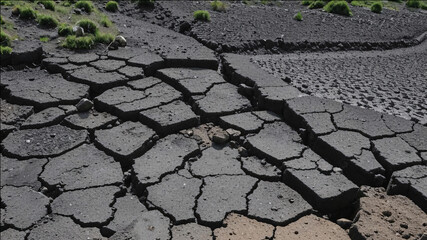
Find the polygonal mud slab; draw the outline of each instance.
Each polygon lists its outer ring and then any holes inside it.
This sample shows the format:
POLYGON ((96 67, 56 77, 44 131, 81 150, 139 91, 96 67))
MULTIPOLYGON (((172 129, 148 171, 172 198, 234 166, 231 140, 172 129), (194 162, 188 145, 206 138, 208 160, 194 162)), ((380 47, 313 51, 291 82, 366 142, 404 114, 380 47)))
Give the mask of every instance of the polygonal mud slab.
POLYGON ((373 151, 377 156, 378 161, 389 171, 399 170, 411 165, 420 164, 423 160, 417 155, 417 151, 402 139, 398 137, 391 138, 385 138, 372 141, 373 145, 373 151))
POLYGON ((143 69, 139 67, 126 66, 124 67, 119 69, 118 72, 124 75, 130 79, 132 80, 139 79, 144 77, 144 73, 143 69))
POLYGON ((140 120, 144 123, 151 127, 159 133, 165 135, 171 133, 178 132, 179 130, 191 128, 197 126, 199 122, 198 117, 191 109, 191 107, 179 100, 171 103, 154 108, 146 110, 140 112, 140 120))
POLYGON ((231 213, 227 217, 224 221, 225 227, 214 229, 214 236, 219 240, 236 240, 259 239, 272 239, 273 235, 274 226, 251 219, 239 214, 231 213))
POLYGON ((40 193, 33 190, 29 187, 22 187, 4 186, 1 190, 1 196, 2 202, 5 206, 4 219, 4 223, 18 229, 27 229, 29 228, 46 215, 48 214, 48 206, 50 202, 49 198, 40 193))
POLYGON ((427 127, 423 126, 419 124, 415 124, 414 127, 414 132, 398 135, 413 147, 419 151, 427 151, 427 127))
POLYGON ((166 174, 173 171, 178 167, 183 166, 184 159, 196 155, 200 151, 196 141, 179 134, 170 135, 158 141, 155 146, 148 151, 143 156, 136 158, 133 166, 133 170, 135 174, 135 179, 138 184, 145 185, 154 183, 160 180, 161 177, 166 174))
POLYGON ((354 182, 360 185, 382 186, 385 179, 384 175, 386 171, 383 167, 377 160, 372 152, 368 150, 362 150, 362 155, 355 155, 353 159, 348 162, 347 170, 346 168, 343 169, 346 176, 354 182))
POLYGON ((145 90, 158 84, 162 83, 163 82, 159 79, 154 77, 147 77, 145 78, 128 82, 127 85, 131 87, 132 89, 137 90, 145 90))
POLYGON ((108 57, 113 59, 124 60, 126 61, 136 56, 141 55, 148 51, 150 51, 146 48, 131 48, 128 47, 124 48, 120 48, 116 50, 108 51, 108 57))
POLYGON ((405 195, 413 201, 422 209, 427 212, 427 165, 417 165, 415 166, 409 167, 399 171, 394 172, 388 185, 387 190, 387 194, 400 194, 405 195))
POLYGON ((98 60, 94 62, 92 62, 89 64, 102 72, 110 72, 118 70, 118 69, 123 67, 126 66, 126 62, 117 60, 98 60))
POLYGON ((33 107, 31 106, 24 106, 11 104, 2 99, 1 98, 1 103, 0 116, 1 124, 13 124, 20 120, 22 120, 26 118, 32 114, 33 112, 33 107))
POLYGON ((330 134, 319 137, 318 139, 314 144, 314 148, 319 150, 317 151, 322 155, 331 156, 331 158, 351 158, 356 155, 362 155, 362 149, 370 150, 370 143, 368 138, 360 134, 360 133, 341 130, 340 131, 334 132, 330 134))
POLYGON ((175 223, 184 223, 193 221, 195 218, 193 211, 195 204, 195 199, 200 192, 200 188, 202 184, 202 180, 195 178, 188 179, 177 174, 172 174, 164 177, 160 183, 148 187, 147 189, 148 195, 147 200, 154 205, 162 209, 167 214, 171 216, 175 223))
POLYGON ((93 53, 88 53, 86 54, 74 54, 68 57, 68 59, 71 63, 79 65, 83 64, 87 64, 91 62, 95 61, 99 59, 99 56, 93 53))
POLYGON ((43 181, 47 185, 51 188, 59 187, 64 189, 65 191, 79 189, 108 185, 118 185, 122 183, 123 174, 122 173, 120 164, 114 161, 114 159, 103 152, 97 149, 92 145, 85 144, 60 156, 50 159, 48 164, 44 165, 44 170, 40 177, 43 181))
POLYGON ((130 79, 118 73, 114 72, 102 72, 92 67, 85 67, 69 72, 70 78, 71 81, 88 84, 90 86, 95 90, 99 91, 100 90, 109 88, 124 84, 130 79))
POLYGON ((277 114, 273 112, 269 111, 253 111, 255 112, 251 112, 260 119, 264 121, 269 123, 282 120, 281 119, 281 117, 277 114))
POLYGON ((387 114, 383 114, 382 117, 383 120, 387 127, 391 130, 396 133, 404 133, 413 131, 413 127, 415 124, 415 123, 402 118, 387 114))
POLYGON ((279 168, 271 164, 266 162, 265 160, 254 157, 250 156, 252 157, 242 157, 241 159, 242 165, 242 169, 249 175, 251 175, 264 180, 276 181, 280 180, 282 173, 279 168))
POLYGON ((89 86, 83 84, 70 82, 64 79, 61 74, 49 74, 44 71, 36 69, 29 70, 25 70, 17 72, 14 71, 2 73, 2 83, 8 91, 10 91, 11 100, 24 104, 28 104, 46 108, 44 107, 56 106, 62 104, 75 104, 82 98, 88 95, 89 86))
POLYGON ((337 127, 341 129, 359 132, 366 136, 370 138, 376 138, 390 136, 394 135, 394 132, 389 129, 386 125, 382 119, 382 114, 369 109, 365 109, 348 105, 343 105, 343 111, 340 112, 333 115, 334 121, 337 127))
POLYGON ((324 135, 332 132, 337 130, 336 129, 334 123, 332 122, 332 118, 331 114, 326 112, 321 112, 323 113, 309 113, 300 115, 301 119, 303 119, 303 121, 304 127, 307 127, 310 132, 315 136, 311 137, 324 135))
POLYGON ((166 240, 170 239, 170 235, 169 230, 170 220, 166 217, 162 215, 159 211, 155 210, 156 211, 149 211, 141 213, 139 217, 135 220, 128 226, 115 233, 110 239, 113 240, 126 240, 133 239, 137 240, 150 239, 166 240))
POLYGON ((44 239, 48 240, 59 239, 75 240, 88 239, 97 239, 102 240, 104 239, 97 228, 83 228, 77 224, 73 222, 70 218, 57 215, 53 215, 52 219, 43 223, 32 229, 28 237, 28 240, 35 240, 44 239))
POLYGON ((151 129, 140 123, 136 122, 132 122, 128 121, 110 129, 103 130, 99 130, 95 131, 95 143, 101 148, 109 154, 121 158, 131 158, 146 151, 152 144, 153 138, 155 136, 155 132, 151 129))
POLYGON ((301 142, 302 141, 299 135, 287 125, 283 122, 276 122, 274 123, 265 124, 263 129, 258 133, 252 136, 247 137, 248 145, 248 149, 252 151, 261 156, 266 157, 274 161, 279 162, 292 158, 299 157, 302 153, 306 146, 302 145, 301 142))
POLYGON ((210 228, 200 225, 196 223, 189 223, 187 224, 179 225, 175 225, 171 228, 172 238, 172 239, 177 240, 190 240, 188 239, 195 240, 212 240, 212 231, 210 228))
POLYGON ((425 237, 427 215, 409 199, 403 196, 390 196, 385 193, 383 189, 369 189, 364 192, 364 197, 360 198, 359 209, 357 216, 354 220, 349 232, 351 239, 367 239, 371 240, 378 239, 411 239, 409 240, 423 239, 423 233, 425 237))
POLYGON ((320 98, 312 96, 307 96, 305 97, 297 98, 286 101, 286 107, 298 115, 308 113, 324 112, 333 113, 341 112, 343 108, 343 104, 332 100, 320 98))
POLYGON ((242 113, 220 117, 220 122, 224 127, 225 128, 233 128, 243 132, 244 133, 249 133, 258 132, 262 127, 264 123, 264 121, 260 119, 256 116, 249 112, 245 112, 247 113, 242 113))
POLYGON ((115 204, 112 206, 116 209, 113 220, 105 227, 103 229, 111 234, 123 229, 129 225, 140 216, 143 212, 147 211, 146 207, 142 204, 136 196, 128 195, 120 198, 117 198, 115 204))
POLYGON ((284 227, 277 227, 275 233, 275 240, 288 239, 298 240, 317 239, 331 239, 350 240, 349 236, 348 236, 346 231, 336 224, 332 222, 316 216, 311 214, 312 215, 302 217, 297 221, 290 224, 284 227))
POLYGON ((62 73, 63 67, 63 65, 65 65, 69 63, 67 59, 68 58, 53 57, 49 57, 51 58, 46 58, 42 60, 41 65, 41 66, 47 70, 51 73, 62 73))
POLYGON ((28 233, 24 232, 18 231, 11 228, 6 230, 0 233, 0 237, 1 239, 14 240, 24 240, 27 234, 28 233))
POLYGON ((54 213, 66 216, 70 216, 83 226, 99 226, 108 222, 113 216, 113 211, 111 207, 115 199, 115 196, 120 192, 120 188, 115 186, 104 186, 106 187, 91 188, 87 189, 64 192, 59 197, 55 198, 51 205, 53 214, 54 213))
POLYGON ((273 111, 278 112, 282 112, 284 103, 286 100, 303 97, 307 95, 302 93, 298 89, 294 87, 289 85, 290 86, 282 86, 260 87, 257 91, 258 99, 260 107, 273 111))
POLYGON ((281 182, 270 182, 260 181, 255 189, 248 197, 248 216, 275 224, 286 224, 310 212, 312 208, 299 194, 281 182))
POLYGON ((23 130, 14 132, 8 135, 2 142, 3 149, 3 154, 19 158, 25 159, 33 157, 39 157, 56 156, 61 154, 82 144, 87 139, 87 131, 70 129, 60 125, 53 126, 39 129, 23 130))
POLYGON ((31 159, 23 161, 20 161, 3 156, 1 156, 1 186, 16 186, 14 187, 28 186, 36 190, 37 190, 41 187, 41 183, 38 181, 38 177, 47 161, 46 159, 31 159))
POLYGON ((11 56, 10 59, 5 59, 2 57, 6 55, 1 55, 2 59, 2 64, 7 64, 16 65, 25 64, 38 63, 42 59, 43 51, 42 47, 42 43, 36 40, 32 41, 33 40, 21 40, 13 43, 13 50, 11 54, 8 56, 11 56), (10 62, 7 61, 10 60, 10 62))
POLYGON ((143 69, 149 74, 153 73, 156 70, 164 66, 164 60, 158 55, 145 48, 121 48, 114 51, 109 51, 108 54, 109 57, 115 59, 126 60, 129 65, 138 67, 143 69))
POLYGON ((105 127, 110 124, 112 124, 116 122, 118 118, 114 116, 104 112, 89 111, 87 112, 77 113, 69 116, 64 119, 65 124, 77 129, 86 129, 90 130, 97 129, 105 127))
POLYGON ((2 139, 4 138, 10 133, 17 129, 17 127, 13 125, 3 124, 2 122, 0 130, 0 138, 2 139))
POLYGON ((191 171, 193 175, 201 177, 221 175, 245 175, 241 167, 241 163, 238 159, 239 155, 237 150, 226 147, 222 149, 216 149, 212 147, 207 149, 202 152, 202 156, 196 161, 191 163, 191 171))
POLYGON ((157 76, 180 91, 184 93, 188 97, 195 95, 201 95, 206 93, 213 85, 222 83, 226 83, 222 76, 215 71, 207 69, 193 68, 168 68, 166 69, 162 69, 157 71, 157 76))
POLYGON ((98 109, 112 113, 122 118, 136 118, 139 112, 175 101, 181 98, 181 93, 165 83, 160 83, 144 91, 138 90, 134 90, 128 87, 119 87, 108 90, 99 96, 95 98, 95 104, 98 109))
POLYGON ((62 109, 58 107, 51 107, 34 114, 27 119, 21 126, 21 129, 35 128, 39 128, 48 126, 56 124, 60 122, 66 115, 65 111, 62 109))
POLYGON ((198 112, 205 117, 210 117, 221 116, 238 112, 250 109, 251 107, 249 100, 244 97, 237 92, 237 87, 231 84, 226 83, 224 84, 215 85, 209 89, 205 96, 200 99, 196 101, 195 105, 198 112))
POLYGON ((247 207, 246 202, 246 195, 250 192, 257 181, 257 179, 245 175, 231 176, 223 175, 221 176, 204 178, 204 185, 202 189, 202 193, 197 201, 196 215, 199 220, 203 223, 211 225, 219 225, 225 217, 228 212, 240 212, 245 211, 247 207))

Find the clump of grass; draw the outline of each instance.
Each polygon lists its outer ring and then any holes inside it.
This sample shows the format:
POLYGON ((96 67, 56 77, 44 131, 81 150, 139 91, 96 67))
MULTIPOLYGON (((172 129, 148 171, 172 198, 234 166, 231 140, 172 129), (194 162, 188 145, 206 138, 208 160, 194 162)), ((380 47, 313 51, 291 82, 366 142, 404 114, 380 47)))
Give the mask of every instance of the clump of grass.
POLYGON ((107 2, 107 3, 105 7, 106 10, 112 12, 116 12, 118 9, 118 3, 115 1, 111 1, 107 2))
POLYGON ((301 4, 307 6, 313 3, 315 1, 313 0, 302 0, 301 4))
POLYGON ((68 24, 63 23, 63 24, 60 25, 58 29, 58 35, 61 36, 66 36, 71 35, 73 34, 73 30, 71 26, 68 24))
POLYGON ((114 35, 108 33, 104 33, 98 32, 96 33, 95 34, 95 42, 106 44, 110 44, 115 39, 114 35))
POLYGON ((382 2, 374 2, 371 6, 371 11, 375 13, 381 13, 382 11, 383 6, 382 2))
POLYGON ((216 0, 213 0, 215 1, 211 2, 211 6, 214 11, 225 12, 226 10, 226 4, 220 1, 216 0))
POLYGON ((53 17, 49 15, 40 14, 37 19, 38 23, 42 26, 53 28, 57 27, 59 23, 58 20, 53 17))
POLYGON ((55 11, 55 2, 52 0, 41 0, 37 2, 41 3, 45 8, 45 9, 49 9, 50 10, 55 11))
POLYGON ((204 10, 198 10, 193 13, 193 15, 195 20, 208 21, 210 21, 210 15, 208 11, 204 10))
POLYGON ((100 19, 99 21, 101 25, 108 28, 112 26, 112 23, 107 16, 103 15, 100 19))
POLYGON ((0 46, 0 55, 3 55, 12 53, 12 48, 7 46, 0 46))
POLYGON ((40 41, 43 42, 48 42, 50 40, 49 37, 45 36, 41 36, 43 37, 40 37, 40 41))
POLYGON ((2 31, 0 31, 0 46, 2 46, 6 47, 6 46, 10 47, 11 45, 11 37, 9 35, 2 31))
POLYGON ((75 7, 78 8, 83 9, 85 12, 90 13, 94 10, 94 7, 92 2, 90 1, 80 0, 82 1, 79 1, 75 3, 75 7))
POLYGON ((12 12, 12 15, 18 16, 20 13, 20 9, 21 11, 20 6, 14 6, 11 12, 12 12))
POLYGON ((88 19, 83 19, 79 21, 76 24, 84 29, 85 33, 90 33, 94 34, 98 31, 98 27, 95 22, 92 21, 88 19))
POLYGON ((314 9, 323 8, 324 6, 325 5, 323 0, 318 0, 316 1, 311 3, 308 8, 310 9, 314 9))
POLYGON ((3 19, 3 16, 0 15, 0 23, 1 25, 6 23, 5 22, 3 19))
POLYGON ((152 7, 154 6, 154 2, 156 1, 153 0, 138 0, 138 4, 139 6, 148 7, 152 7))
POLYGON ((301 12, 298 12, 294 17, 294 19, 298 21, 302 21, 303 19, 301 12))
POLYGON ((420 8, 424 10, 427 10, 427 3, 421 3, 420 8))
POLYGON ((419 8, 421 7, 421 3, 420 0, 409 0, 406 2, 406 6, 408 7, 415 8, 419 8))
POLYGON ((352 13, 346 1, 340 0, 339 1, 333 0, 334 1, 330 1, 327 5, 324 6, 324 10, 330 13, 333 13, 346 16, 352 16, 352 13))
POLYGON ((26 20, 35 19, 37 16, 37 12, 33 9, 30 7, 19 7, 18 9, 19 13, 19 17, 22 19, 26 20))
POLYGON ((94 36, 92 35, 87 36, 77 37, 73 35, 69 35, 65 40, 62 46, 66 48, 73 49, 90 49, 94 46, 95 42, 94 36))
POLYGON ((0 5, 9 6, 13 6, 13 3, 11 1, 7 0, 1 0, 0 3, 0 5))

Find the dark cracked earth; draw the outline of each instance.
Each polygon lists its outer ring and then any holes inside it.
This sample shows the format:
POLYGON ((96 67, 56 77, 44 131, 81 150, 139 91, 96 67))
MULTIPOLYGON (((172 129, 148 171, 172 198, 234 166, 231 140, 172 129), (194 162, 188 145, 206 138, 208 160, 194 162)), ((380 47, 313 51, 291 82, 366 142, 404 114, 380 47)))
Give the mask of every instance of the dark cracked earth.
MULTIPOLYGON (((209 2, 161 1, 155 3, 154 9, 137 8, 133 2, 120 1, 120 11, 108 15, 127 41, 127 46, 107 51, 104 46, 79 53, 29 41, 16 48, 11 60, 1 59, 1 240, 93 239, 148 240, 344 239, 427 239, 427 47, 426 43, 427 15, 426 10, 407 10, 402 3, 400 11, 385 9, 381 15, 364 8, 351 6, 354 15, 350 18, 304 7, 293 1, 270 5, 229 2, 227 12, 212 12, 212 21, 203 23, 191 20, 193 10, 209 8, 209 2), (306 17, 301 26, 291 18, 300 10, 306 17)), ((10 9, 2 7, 2 15, 8 16, 10 9)), ((96 5, 103 11, 104 1, 96 5)))

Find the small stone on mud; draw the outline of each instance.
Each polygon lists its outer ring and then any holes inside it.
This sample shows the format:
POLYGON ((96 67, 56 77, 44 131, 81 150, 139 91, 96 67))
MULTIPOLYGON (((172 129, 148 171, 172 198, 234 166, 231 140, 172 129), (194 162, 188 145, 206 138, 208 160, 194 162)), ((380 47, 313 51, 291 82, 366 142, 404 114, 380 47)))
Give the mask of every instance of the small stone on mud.
POLYGON ((221 130, 217 130, 216 133, 215 131, 212 137, 212 141, 219 144, 223 144, 227 142, 228 141, 230 137, 228 133, 225 131, 221 130))
POLYGON ((77 103, 76 107, 79 112, 85 112, 90 110, 93 106, 93 102, 88 99, 84 98, 80 100, 79 103, 77 103))
POLYGON ((346 229, 350 228, 350 227, 352 223, 352 221, 348 219, 344 218, 339 218, 341 219, 338 219, 336 223, 341 227, 344 229, 346 229))
POLYGON ((120 47, 125 47, 127 45, 127 41, 126 40, 123 36, 120 35, 116 36, 116 37, 114 41, 117 42, 120 47))

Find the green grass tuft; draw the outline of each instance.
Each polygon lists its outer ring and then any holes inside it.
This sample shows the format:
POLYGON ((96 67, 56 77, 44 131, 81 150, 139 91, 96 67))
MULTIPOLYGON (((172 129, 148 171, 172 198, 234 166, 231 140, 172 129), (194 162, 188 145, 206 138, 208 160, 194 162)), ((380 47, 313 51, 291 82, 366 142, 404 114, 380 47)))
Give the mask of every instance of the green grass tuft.
POLYGON ((340 0, 339 1, 333 0, 334 1, 330 1, 326 6, 325 4, 324 10, 330 13, 333 13, 346 16, 352 16, 352 13, 346 1, 340 0))
POLYGON ((22 19, 26 20, 35 19, 37 16, 37 12, 33 9, 30 7, 19 7, 19 17, 22 19))
POLYGON ((210 21, 210 13, 208 11, 204 10, 198 10, 193 13, 194 19, 204 21, 210 21))
POLYGON ((112 26, 113 25, 112 23, 106 15, 103 15, 100 19, 99 21, 101 25, 108 28, 112 26))
POLYGON ((106 44, 110 44, 115 39, 114 35, 108 33, 104 33, 98 32, 96 33, 95 34, 95 42, 106 44))
POLYGON ((79 21, 76 24, 84 29, 85 33, 90 33, 94 34, 98 31, 98 27, 96 23, 88 19, 83 19, 79 21))
POLYGON ((406 2, 406 6, 408 7, 415 8, 419 8, 421 7, 421 3, 420 0, 409 0, 406 2))
POLYGON ((316 1, 311 3, 308 8, 310 9, 314 9, 323 8, 324 6, 325 5, 323 0, 318 0, 316 1))
POLYGON ((73 30, 71 25, 63 23, 59 26, 58 31, 58 35, 61 36, 66 36, 71 35, 73 34, 73 30))
POLYGON ((7 46, 0 46, 0 55, 11 54, 12 52, 12 48, 7 46))
POLYGON ((94 10, 94 7, 92 2, 90 1, 84 0, 80 0, 82 1, 79 1, 75 3, 75 7, 78 8, 83 9, 85 12, 90 13, 94 10))
POLYGON ((55 11, 55 2, 52 0, 39 0, 38 3, 40 3, 46 8, 44 9, 48 9, 54 11, 55 11))
POLYGON ((303 5, 308 6, 314 2, 316 0, 302 0, 301 3, 303 5))
POLYGON ((87 36, 77 37, 73 35, 69 35, 65 40, 62 46, 66 48, 73 49, 90 49, 94 46, 95 42, 94 36, 92 35, 87 36))
POLYGON ((425 2, 421 3, 420 8, 424 10, 427 10, 427 3, 423 3, 425 2))
POLYGON ((226 4, 220 1, 216 0, 212 1, 214 2, 211 2, 211 6, 214 11, 223 12, 227 11, 226 10, 226 4))
POLYGON ((14 5, 12 1, 6 0, 0 0, 0 5, 9 6, 13 6, 14 5))
POLYGON ((298 12, 294 17, 294 19, 298 21, 302 21, 303 19, 301 12, 298 12))
POLYGON ((11 37, 9 35, 2 31, 0 31, 0 46, 9 46, 10 48, 11 44, 11 37))
POLYGON ((381 13, 382 11, 383 6, 382 2, 374 2, 371 6, 371 11, 375 13, 381 13))
POLYGON ((5 21, 3 20, 3 16, 0 15, 0 23, 1 25, 5 24, 5 21))
POLYGON ((40 41, 43 42, 48 42, 50 40, 49 37, 45 36, 41 36, 43 37, 40 37, 40 41))
POLYGON ((118 9, 118 3, 115 1, 111 1, 107 2, 107 3, 105 7, 106 10, 112 12, 116 12, 118 9))
POLYGON ((42 14, 38 16, 37 20, 40 25, 46 27, 53 28, 57 27, 59 23, 58 20, 53 17, 49 15, 46 15, 42 14))

